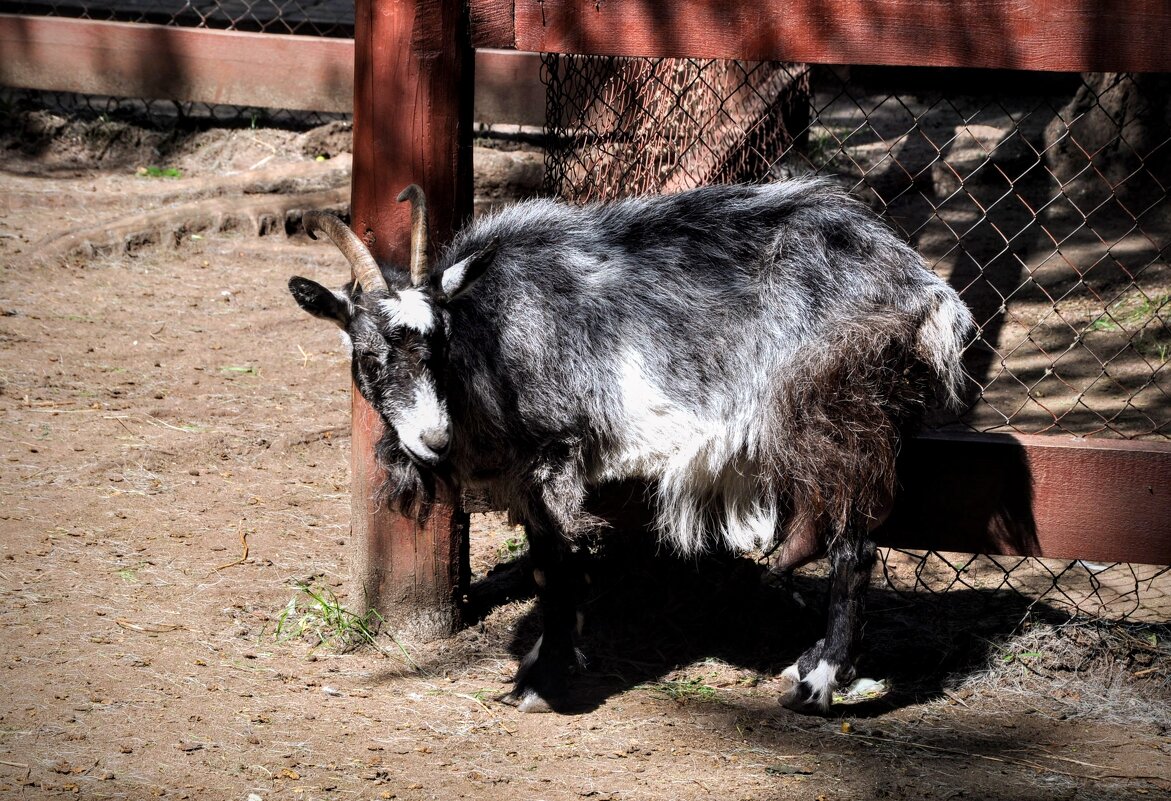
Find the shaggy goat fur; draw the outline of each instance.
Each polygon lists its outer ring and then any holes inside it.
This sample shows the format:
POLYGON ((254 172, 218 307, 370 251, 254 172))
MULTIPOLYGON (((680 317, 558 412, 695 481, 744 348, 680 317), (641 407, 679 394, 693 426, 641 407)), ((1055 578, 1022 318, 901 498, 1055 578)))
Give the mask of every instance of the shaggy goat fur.
MULTIPOLYGON (((349 287, 339 295, 347 313, 331 315, 330 301, 301 278, 290 284, 302 305, 319 316, 334 316, 353 340, 355 381, 388 424, 378 452, 389 473, 387 497, 414 514, 426 514, 437 480, 486 491, 528 526, 535 553, 557 561, 573 537, 595 523, 582 507, 588 489, 604 482, 635 477, 650 481, 660 538, 680 553, 697 553, 720 542, 736 552, 785 544, 786 567, 821 554, 841 536, 860 542, 888 510, 895 492, 895 459, 901 437, 918 423, 928 403, 957 400, 964 381, 959 357, 973 321, 956 293, 864 206, 824 179, 806 179, 771 185, 710 187, 667 197, 641 198, 579 208, 542 200, 509 207, 464 229, 432 268, 426 285, 409 289, 403 272, 385 271, 389 291, 349 287), (450 449, 443 454, 418 443, 440 442, 450 449)), ((813 669, 835 684, 833 665, 813 669)), ((868 570, 865 548, 849 557, 868 570)), ((546 662, 547 643, 529 663, 546 662)))

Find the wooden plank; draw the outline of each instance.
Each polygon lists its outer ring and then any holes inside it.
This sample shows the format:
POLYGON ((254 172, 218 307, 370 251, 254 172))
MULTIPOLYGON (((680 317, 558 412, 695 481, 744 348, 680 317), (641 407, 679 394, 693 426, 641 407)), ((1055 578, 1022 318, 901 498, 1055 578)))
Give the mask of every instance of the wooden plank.
POLYGON ((662 56, 780 60, 816 63, 921 66, 943 66, 1062 71, 1171 71, 1171 49, 1166 47, 1167 32, 1171 30, 1171 4, 1163 0, 1133 0, 1121 7, 1098 0, 878 0, 874 2, 811 0, 607 0, 515 0, 512 21, 501 16, 509 4, 493 0, 471 0, 476 46, 514 48, 527 51, 632 56, 662 56))
MULTIPOLYGON (((353 108, 354 40, 232 32, 70 19, 0 14, 0 84, 23 88, 102 95, 151 98, 349 113, 353 108), (289 79, 289 64, 297 65, 296 80, 289 79)), ((476 52, 475 120, 488 124, 544 125, 545 111, 544 88, 540 81, 540 58, 535 54, 501 51, 476 52)))
POLYGON ((894 513, 882 531, 882 544, 904 548, 1171 565, 1171 443, 1084 439, 1060 436, 956 434, 935 433, 909 441, 900 457, 901 492, 894 513))
POLYGON ((538 127, 545 126, 546 104, 545 88, 540 79, 541 61, 538 54, 496 50, 477 50, 475 54, 475 121, 489 125, 506 124, 538 127))
POLYGON ((491 48, 516 49, 514 5, 514 1, 502 2, 498 0, 469 0, 469 20, 472 45, 476 48, 491 48))
POLYGON ((0 83, 14 87, 104 95, 138 97, 345 113, 351 107, 353 43, 348 40, 182 28, 119 22, 99 22, 60 18, 0 15, 0 83))
MULTIPOLYGON (((357 0, 355 24, 354 162, 352 188, 352 225, 382 264, 407 265, 410 246, 410 208, 395 199, 403 187, 419 183, 427 196, 434 242, 445 242, 472 216, 471 143, 474 63, 464 27, 461 0, 357 0)), ((375 499, 382 475, 372 451, 382 432, 381 420, 355 389, 353 394, 352 493, 354 538, 359 544, 355 575, 366 603, 399 628, 409 628, 427 637, 452 632, 460 619, 458 604, 468 579, 466 551, 467 516, 448 498, 442 498, 423 526, 399 516, 375 499)))

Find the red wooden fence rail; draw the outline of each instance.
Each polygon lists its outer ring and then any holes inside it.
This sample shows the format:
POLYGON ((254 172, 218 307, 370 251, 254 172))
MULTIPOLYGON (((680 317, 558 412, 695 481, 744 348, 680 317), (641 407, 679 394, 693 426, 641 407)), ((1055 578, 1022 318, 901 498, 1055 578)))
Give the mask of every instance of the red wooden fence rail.
POLYGON ((1166 37, 1171 28, 1171 4, 1163 0, 1131 0, 1124 4, 1098 0, 747 0, 517 0, 470 0, 474 46, 531 51, 629 56, 661 56, 797 61, 809 63, 967 67, 1060 71, 1168 71, 1166 37))
POLYGON ((0 85, 101 95, 140 97, 327 111, 348 111, 351 103, 353 46, 350 40, 171 27, 153 25, 0 14, 0 85))
MULTIPOLYGON (((110 96, 347 113, 353 111, 355 50, 353 39, 247 32, 24 15, 0 14, 0 86, 110 96)), ((477 123, 540 126, 545 122, 545 97, 539 78, 540 61, 536 54, 480 50, 476 52, 475 106, 477 123)))

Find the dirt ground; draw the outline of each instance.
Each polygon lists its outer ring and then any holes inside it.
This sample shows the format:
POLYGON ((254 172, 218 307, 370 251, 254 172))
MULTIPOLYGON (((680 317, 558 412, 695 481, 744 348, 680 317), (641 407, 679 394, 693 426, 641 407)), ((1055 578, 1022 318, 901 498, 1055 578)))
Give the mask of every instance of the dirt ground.
MULTIPOLYGON (((1018 598, 996 605, 955 592, 922 609, 880 590, 872 598, 869 669, 893 679, 895 690, 883 703, 844 708, 828 719, 800 717, 778 707, 778 672, 815 637, 818 624, 788 589, 764 586, 751 559, 680 563, 653 557, 653 545, 613 534, 602 548, 584 642, 592 667, 580 681, 581 707, 570 714, 525 716, 496 701, 535 635, 530 588, 508 571, 523 555, 520 533, 495 516, 477 516, 471 544, 477 581, 492 571, 503 589, 481 618, 451 639, 424 644, 377 635, 373 644, 347 653, 335 633, 362 629, 343 613, 349 554, 348 368, 334 331, 297 310, 284 285, 292 273, 340 284, 346 266, 331 248, 285 230, 297 209, 345 198, 348 163, 330 131, 212 130, 176 139, 124 129, 73 126, 48 118, 0 138, 0 627, 0 798, 361 799, 908 799, 1171 799, 1171 691, 1166 643, 1153 633, 1050 624, 1018 598)), ((794 589, 815 604, 821 585, 808 577, 794 589)))

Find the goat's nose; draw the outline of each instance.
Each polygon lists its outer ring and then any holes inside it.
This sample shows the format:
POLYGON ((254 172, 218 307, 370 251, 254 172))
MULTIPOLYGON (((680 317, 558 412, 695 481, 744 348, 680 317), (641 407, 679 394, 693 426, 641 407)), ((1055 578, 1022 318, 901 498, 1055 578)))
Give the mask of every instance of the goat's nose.
POLYGON ((437 426, 426 430, 420 434, 420 439, 423 444, 433 452, 437 454, 441 454, 445 453, 450 443, 449 429, 445 426, 437 426))

